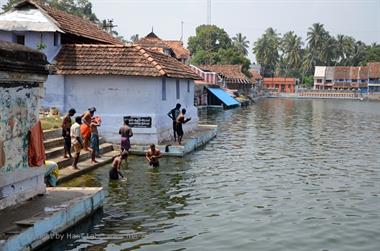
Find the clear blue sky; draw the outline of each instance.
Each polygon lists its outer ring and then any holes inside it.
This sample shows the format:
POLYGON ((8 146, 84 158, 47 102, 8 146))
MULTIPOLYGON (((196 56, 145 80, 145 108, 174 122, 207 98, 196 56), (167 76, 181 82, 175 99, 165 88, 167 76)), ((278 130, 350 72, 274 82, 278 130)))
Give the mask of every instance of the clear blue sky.
MULTIPOLYGON (((332 35, 341 34, 349 35, 366 43, 380 42, 380 0, 211 0, 212 4, 211 13, 211 23, 225 29, 231 37, 240 32, 247 37, 251 44, 259 38, 268 27, 272 27, 282 34, 291 30, 305 39, 308 28, 315 22, 323 23, 325 27, 332 35)), ((93 5, 93 10, 100 19, 113 18, 117 26, 116 30, 123 36, 127 38, 134 34, 144 36, 150 32, 153 26, 156 34, 164 40, 181 39, 181 21, 184 21, 184 41, 187 42, 188 37, 194 35, 196 26, 207 22, 207 0, 90 0, 93 5)), ((250 60, 254 58, 250 48, 250 60)), ((0 0, 1 5, 7 0, 0 0)))

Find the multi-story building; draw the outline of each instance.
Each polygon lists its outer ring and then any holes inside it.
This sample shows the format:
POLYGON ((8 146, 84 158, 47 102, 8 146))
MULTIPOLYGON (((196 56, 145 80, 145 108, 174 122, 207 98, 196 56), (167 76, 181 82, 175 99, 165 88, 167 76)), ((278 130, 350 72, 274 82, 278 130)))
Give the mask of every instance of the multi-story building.
POLYGON ((295 91, 296 80, 295 78, 271 77, 269 78, 264 78, 263 83, 263 87, 264 89, 273 91, 289 93, 294 93, 295 91))
POLYGON ((324 89, 347 90, 358 90, 362 92, 380 92, 380 62, 369 62, 367 66, 333 66, 335 67, 317 66, 315 67, 314 80, 314 89, 324 89))

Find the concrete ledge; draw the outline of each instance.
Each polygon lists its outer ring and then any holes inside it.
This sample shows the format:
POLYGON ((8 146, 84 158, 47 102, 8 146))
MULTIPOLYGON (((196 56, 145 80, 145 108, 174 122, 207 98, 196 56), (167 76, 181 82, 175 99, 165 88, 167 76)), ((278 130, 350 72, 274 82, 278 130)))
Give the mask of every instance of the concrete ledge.
POLYGON ((46 195, 27 202, 15 208, 11 208, 0 211, 0 216, 2 220, 0 224, 0 250, 4 251, 25 250, 34 249, 50 239, 53 234, 60 233, 72 226, 82 219, 93 213, 97 209, 103 205, 105 195, 102 188, 69 188, 57 187, 55 188, 48 188, 46 195))
MULTIPOLYGON (((217 135, 217 125, 199 125, 197 129, 187 134, 185 133, 183 140, 183 144, 179 145, 178 143, 170 142, 163 142, 157 145, 161 152, 165 156, 171 156, 182 157, 187 154, 206 144, 213 138, 217 135), (167 149, 169 151, 164 151, 167 149)), ((130 152, 130 154, 137 155, 145 155, 149 147, 148 145, 132 145, 130 152)))

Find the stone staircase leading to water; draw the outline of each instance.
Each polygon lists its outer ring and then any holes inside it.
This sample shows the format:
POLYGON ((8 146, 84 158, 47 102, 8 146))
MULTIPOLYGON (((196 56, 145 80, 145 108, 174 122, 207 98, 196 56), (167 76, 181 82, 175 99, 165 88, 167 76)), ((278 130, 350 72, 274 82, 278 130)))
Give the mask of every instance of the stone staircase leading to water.
POLYGON ((113 157, 119 154, 119 152, 114 150, 113 145, 105 142, 103 138, 100 138, 100 150, 101 158, 95 158, 99 163, 95 164, 91 162, 91 152, 81 151, 80 159, 78 164, 79 170, 71 167, 73 159, 67 159, 63 158, 64 151, 63 142, 64 144, 63 138, 61 135, 61 129, 55 129, 51 130, 44 131, 44 142, 46 157, 47 160, 56 162, 58 165, 60 170, 59 173, 58 183, 64 182, 81 175, 105 164, 112 162, 113 157))

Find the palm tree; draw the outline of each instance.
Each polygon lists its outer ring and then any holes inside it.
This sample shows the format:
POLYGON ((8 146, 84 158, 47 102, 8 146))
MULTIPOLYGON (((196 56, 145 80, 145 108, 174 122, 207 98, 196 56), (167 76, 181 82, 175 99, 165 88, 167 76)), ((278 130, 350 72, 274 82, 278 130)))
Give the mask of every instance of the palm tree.
POLYGON ((254 43, 253 52, 255 54, 257 61, 262 67, 262 71, 265 76, 273 76, 275 71, 276 65, 278 65, 279 59, 279 55, 278 51, 279 45, 279 34, 275 33, 277 32, 271 28, 268 28, 262 36, 254 43))
POLYGON ((285 68, 285 75, 288 75, 288 70, 292 70, 293 72, 298 71, 301 66, 302 54, 302 44, 301 37, 298 36, 292 31, 285 33, 281 41, 280 47, 282 52, 282 57, 285 68))
POLYGON ((248 54, 249 42, 250 41, 246 40, 246 36, 244 36, 240 33, 239 33, 234 37, 232 39, 233 43, 238 49, 241 52, 245 55, 247 55, 248 54))
POLYGON ((130 39, 132 42, 133 43, 134 43, 138 42, 139 38, 139 34, 135 34, 133 35, 132 35, 130 39))

